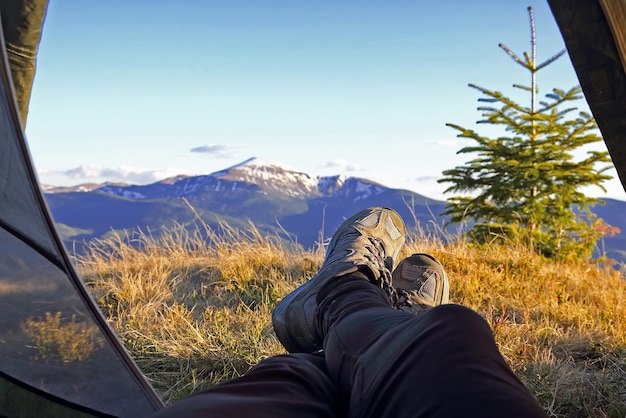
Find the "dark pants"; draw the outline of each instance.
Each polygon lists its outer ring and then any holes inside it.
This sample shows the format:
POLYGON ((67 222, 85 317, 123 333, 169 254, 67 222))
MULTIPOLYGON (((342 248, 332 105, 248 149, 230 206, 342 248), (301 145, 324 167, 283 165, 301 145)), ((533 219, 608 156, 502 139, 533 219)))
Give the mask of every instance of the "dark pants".
POLYGON ((458 305, 442 305, 417 316, 391 308, 386 295, 379 289, 359 277, 360 273, 342 278, 334 288, 325 294, 321 306, 324 312, 320 326, 326 336, 323 352, 315 354, 293 354, 274 357, 261 362, 244 375, 182 400, 161 412, 158 417, 242 416, 293 417, 478 417, 543 417, 547 416, 531 394, 512 372, 498 351, 488 324, 475 312, 458 305))

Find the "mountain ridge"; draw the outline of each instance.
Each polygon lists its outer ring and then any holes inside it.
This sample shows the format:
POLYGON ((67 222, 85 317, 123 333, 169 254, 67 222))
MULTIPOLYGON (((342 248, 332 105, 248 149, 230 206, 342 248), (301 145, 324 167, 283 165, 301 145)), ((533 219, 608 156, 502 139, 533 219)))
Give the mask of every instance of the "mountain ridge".
POLYGON ((253 157, 231 167, 208 174, 195 176, 181 175, 171 177, 145 185, 136 185, 125 183, 113 183, 107 182, 99 185, 92 183, 81 184, 71 187, 43 186, 44 192, 48 194, 78 192, 92 192, 96 191, 120 196, 130 199, 138 200, 163 197, 168 196, 185 197, 208 190, 223 191, 227 186, 231 188, 257 186, 259 192, 269 194, 281 194, 293 197, 315 198, 332 195, 343 187, 346 181, 350 186, 366 194, 376 194, 381 193, 387 188, 383 185, 370 180, 340 175, 314 177, 308 174, 290 169, 279 163, 253 157))
MULTIPOLYGON (((359 210, 373 206, 391 207, 400 213, 410 229, 418 228, 427 233, 442 235, 447 218, 440 216, 446 203, 408 190, 391 188, 367 179, 340 175, 328 176, 314 176, 294 170, 274 161, 251 158, 240 163, 209 174, 196 176, 178 175, 145 185, 109 182, 98 185, 91 183, 69 187, 42 186, 42 190, 67 247, 76 248, 77 244, 103 237, 114 231, 145 229, 157 233, 165 228, 180 224, 191 227, 200 221, 214 230, 223 221, 236 228, 247 230, 251 223, 262 233, 279 235, 306 248, 310 248, 318 244, 320 239, 327 239, 344 220, 359 210)), ((610 199, 603 199, 607 204, 596 206, 593 211, 611 225, 626 231, 626 202, 610 199)), ((626 240, 621 235, 606 237, 602 243, 608 256, 626 261, 626 240)))

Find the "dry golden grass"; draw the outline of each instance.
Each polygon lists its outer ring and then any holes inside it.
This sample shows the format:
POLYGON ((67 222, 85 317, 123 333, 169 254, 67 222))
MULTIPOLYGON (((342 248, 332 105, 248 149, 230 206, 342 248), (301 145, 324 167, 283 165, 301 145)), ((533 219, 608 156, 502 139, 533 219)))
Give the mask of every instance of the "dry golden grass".
MULTIPOLYGON (((315 273, 321 264, 324 253, 307 251, 284 245, 274 237, 264 237, 253 227, 243 234, 224 227, 225 236, 218 236, 211 231, 188 233, 181 227, 157 239, 142 233, 129 246, 123 236, 114 235, 92 247, 91 252, 76 261, 84 278, 109 321, 153 385, 168 404, 193 392, 239 375, 264 358, 285 352, 272 332, 270 313, 279 299, 315 273), (210 246, 205 245, 207 233, 213 242, 210 246)), ((423 237, 415 233, 402 251, 404 256, 418 251, 431 253, 443 263, 451 280, 451 302, 465 305, 479 312, 491 325, 500 350, 513 369, 536 396, 550 416, 624 417, 626 412, 626 281, 612 270, 585 263, 559 263, 547 260, 523 248, 496 246, 484 249, 476 249, 462 243, 447 246, 437 239, 423 237)))

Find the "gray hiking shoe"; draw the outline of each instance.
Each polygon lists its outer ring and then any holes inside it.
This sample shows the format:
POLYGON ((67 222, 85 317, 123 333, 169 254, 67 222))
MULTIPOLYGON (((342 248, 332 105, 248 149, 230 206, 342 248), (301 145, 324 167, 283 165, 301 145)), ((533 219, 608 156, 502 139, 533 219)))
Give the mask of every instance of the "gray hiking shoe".
POLYGON ((277 304, 272 314, 272 320, 275 332, 282 345, 290 352, 313 352, 322 349, 323 336, 318 334, 316 324, 317 320, 316 313, 318 305, 316 299, 319 289, 326 283, 336 277, 360 270, 369 275, 370 281, 387 290, 391 284, 391 273, 405 239, 404 235, 405 229, 404 223, 400 215, 391 209, 376 207, 363 210, 345 221, 338 229, 331 240, 323 263, 316 275, 293 291, 277 304))
POLYGON ((400 261, 392 274, 392 284, 396 291, 399 299, 395 306, 402 310, 417 313, 438 305, 448 303, 449 297, 449 280, 443 266, 432 255, 421 253, 417 253, 400 261))

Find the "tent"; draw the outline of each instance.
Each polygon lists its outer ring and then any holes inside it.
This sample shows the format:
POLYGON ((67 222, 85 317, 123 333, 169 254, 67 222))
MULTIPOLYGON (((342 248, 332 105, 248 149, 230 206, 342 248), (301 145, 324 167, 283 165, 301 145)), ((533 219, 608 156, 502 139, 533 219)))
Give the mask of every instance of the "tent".
POLYGON ((626 0, 547 0, 558 25, 587 102, 599 127, 622 184, 626 186, 626 10, 626 0))
MULTIPOLYGON (((146 416, 163 407, 162 402, 135 364, 105 320, 75 271, 60 240, 40 189, 25 140, 16 102, 3 39, 0 39, 0 330, 0 417, 32 417, 146 416)), ((626 184, 626 149, 623 137, 626 133, 626 0, 548 0, 567 47, 585 95, 602 133, 623 185, 626 184)))

